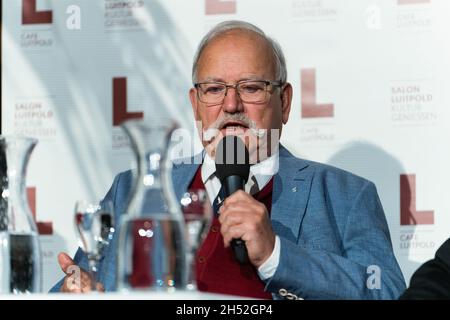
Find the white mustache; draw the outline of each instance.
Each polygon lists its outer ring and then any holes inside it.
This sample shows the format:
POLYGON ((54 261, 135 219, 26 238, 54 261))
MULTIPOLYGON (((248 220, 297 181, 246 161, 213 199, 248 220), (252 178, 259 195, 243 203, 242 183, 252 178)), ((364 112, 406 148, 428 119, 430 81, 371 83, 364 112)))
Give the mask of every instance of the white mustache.
POLYGON ((251 131, 254 136, 261 138, 266 134, 266 129, 259 129, 254 121, 248 118, 245 114, 238 113, 236 114, 227 114, 222 118, 217 119, 208 129, 206 129, 203 135, 203 139, 206 141, 210 141, 216 136, 226 123, 230 121, 234 121, 242 123, 248 127, 251 131))

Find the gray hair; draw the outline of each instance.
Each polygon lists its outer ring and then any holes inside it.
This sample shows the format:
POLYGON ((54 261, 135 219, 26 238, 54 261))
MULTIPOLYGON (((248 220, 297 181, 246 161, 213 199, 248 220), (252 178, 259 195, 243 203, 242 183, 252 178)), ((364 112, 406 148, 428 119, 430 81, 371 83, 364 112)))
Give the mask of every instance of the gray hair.
POLYGON ((276 65, 276 81, 281 81, 282 84, 286 83, 287 79, 287 70, 284 55, 280 46, 275 40, 265 34, 261 29, 250 23, 237 20, 233 20, 227 21, 218 24, 207 33, 200 42, 193 60, 192 75, 192 80, 194 84, 197 82, 197 71, 198 61, 205 47, 215 38, 231 30, 245 30, 257 33, 259 35, 267 42, 272 49, 276 65))

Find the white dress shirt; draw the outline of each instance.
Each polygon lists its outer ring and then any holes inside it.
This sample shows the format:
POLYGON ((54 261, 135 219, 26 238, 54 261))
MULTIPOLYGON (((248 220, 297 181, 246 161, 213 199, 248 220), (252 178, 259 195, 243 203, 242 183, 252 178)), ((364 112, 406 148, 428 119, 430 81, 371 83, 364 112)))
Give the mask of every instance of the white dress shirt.
MULTIPOLYGON (((250 166, 250 173, 249 178, 245 186, 245 191, 252 195, 263 189, 278 170, 278 155, 274 155, 258 163, 250 166)), ((205 152, 204 159, 201 170, 201 176, 211 204, 217 196, 221 187, 220 181, 215 174, 216 169, 214 160, 205 152)), ((263 281, 273 276, 279 263, 280 249, 280 241, 278 236, 276 234, 274 249, 270 256, 258 269, 259 276, 263 281)))

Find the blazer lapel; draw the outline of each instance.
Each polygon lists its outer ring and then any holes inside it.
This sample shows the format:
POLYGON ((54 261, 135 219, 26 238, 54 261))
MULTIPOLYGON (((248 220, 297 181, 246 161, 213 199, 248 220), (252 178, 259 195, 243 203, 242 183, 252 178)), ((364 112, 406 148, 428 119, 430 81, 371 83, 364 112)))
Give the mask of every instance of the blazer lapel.
POLYGON ((180 200, 185 192, 186 192, 194 176, 198 169, 201 164, 202 158, 194 157, 189 159, 185 162, 181 162, 178 164, 174 164, 172 168, 172 178, 173 186, 177 199, 180 200))
POLYGON ((305 213, 310 194, 312 179, 314 175, 314 168, 306 161, 296 158, 291 154, 284 147, 280 145, 279 160, 279 168, 278 172, 274 177, 271 216, 272 223, 275 233, 293 242, 297 242, 299 234, 301 223, 305 213))

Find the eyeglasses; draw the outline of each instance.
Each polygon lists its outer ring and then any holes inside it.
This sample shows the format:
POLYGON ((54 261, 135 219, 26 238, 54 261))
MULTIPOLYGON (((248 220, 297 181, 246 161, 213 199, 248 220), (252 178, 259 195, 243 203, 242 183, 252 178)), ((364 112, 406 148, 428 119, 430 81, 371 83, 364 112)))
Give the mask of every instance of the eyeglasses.
POLYGON ((233 85, 228 84, 221 82, 207 82, 195 83, 194 85, 197 90, 197 96, 200 101, 209 105, 215 105, 220 104, 223 102, 229 88, 235 89, 242 102, 247 103, 262 103, 266 102, 273 87, 282 86, 281 81, 257 80, 243 80, 245 81, 240 81, 233 85))

